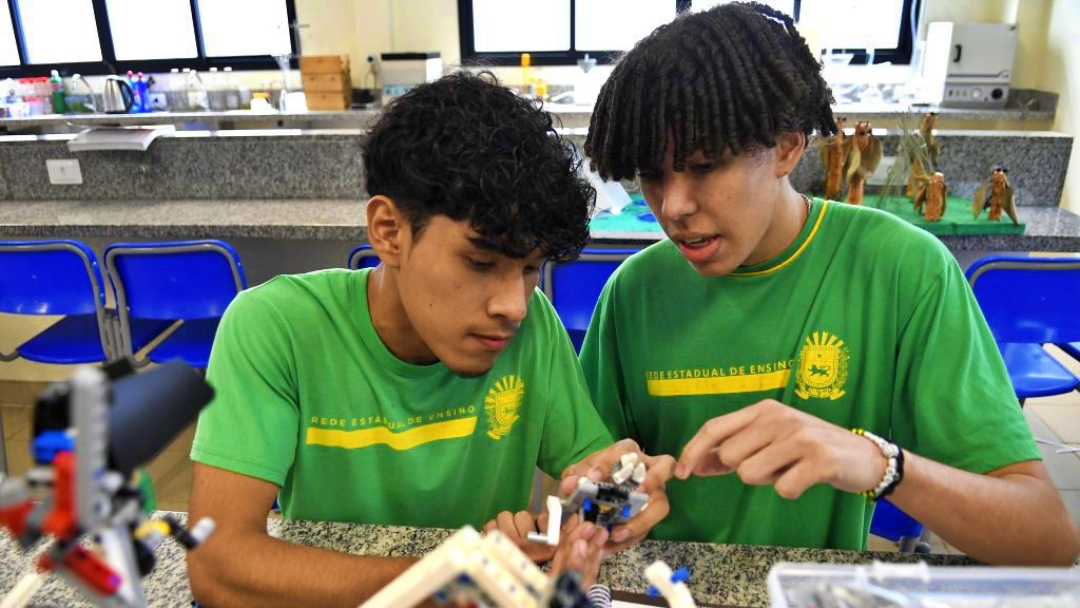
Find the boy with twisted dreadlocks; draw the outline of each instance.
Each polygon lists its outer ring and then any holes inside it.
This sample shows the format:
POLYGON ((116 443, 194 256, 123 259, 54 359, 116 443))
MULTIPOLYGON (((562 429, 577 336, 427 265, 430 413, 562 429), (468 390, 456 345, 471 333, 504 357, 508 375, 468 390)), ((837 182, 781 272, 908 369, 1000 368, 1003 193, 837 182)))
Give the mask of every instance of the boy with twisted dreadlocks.
POLYGON ((795 191, 788 180, 814 130, 827 137, 836 131, 829 92, 817 62, 788 16, 757 3, 730 3, 702 13, 682 15, 645 38, 620 60, 598 98, 584 150, 605 179, 639 178, 645 199, 669 238, 627 260, 605 285, 580 356, 595 404, 615 436, 635 438, 647 453, 681 454, 674 482, 668 485, 672 514, 651 533, 658 539, 865 550, 875 499, 885 496, 951 544, 978 559, 994 563, 1071 563, 1078 555, 1077 532, 1045 468, 1019 408, 994 340, 955 260, 936 238, 881 211, 811 199, 795 191))

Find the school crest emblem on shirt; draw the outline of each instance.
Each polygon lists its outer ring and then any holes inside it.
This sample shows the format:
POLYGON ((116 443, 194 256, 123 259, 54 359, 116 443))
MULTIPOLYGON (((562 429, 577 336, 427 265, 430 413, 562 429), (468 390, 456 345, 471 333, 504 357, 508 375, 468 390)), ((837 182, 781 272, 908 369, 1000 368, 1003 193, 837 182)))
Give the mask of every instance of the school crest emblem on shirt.
POLYGON ((831 400, 837 400, 845 394, 844 388, 848 375, 849 350, 838 336, 823 332, 815 332, 807 337, 799 355, 799 364, 797 369, 795 394, 803 399, 816 398, 827 398, 831 400))
POLYGON ((525 384, 518 376, 508 375, 497 381, 484 399, 484 407, 488 428, 487 435, 494 440, 498 440, 511 432, 513 426, 520 418, 519 412, 524 396, 525 384))

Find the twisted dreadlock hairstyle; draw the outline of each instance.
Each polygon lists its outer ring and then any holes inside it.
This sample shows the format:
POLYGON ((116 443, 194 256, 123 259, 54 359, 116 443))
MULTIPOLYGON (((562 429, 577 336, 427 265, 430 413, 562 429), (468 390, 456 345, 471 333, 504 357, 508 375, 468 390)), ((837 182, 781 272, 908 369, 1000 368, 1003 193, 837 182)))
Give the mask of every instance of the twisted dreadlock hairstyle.
POLYGON ((640 41, 618 63, 600 92, 584 148, 594 170, 606 179, 632 179, 637 173, 654 171, 662 166, 667 142, 673 143, 675 171, 685 170, 686 159, 699 150, 712 159, 718 159, 729 148, 733 154, 774 147, 779 133, 798 130, 809 136, 815 129, 824 135, 833 135, 837 129, 830 106, 834 99, 820 72, 821 68, 788 15, 756 2, 737 2, 718 6, 705 12, 683 14, 640 41))

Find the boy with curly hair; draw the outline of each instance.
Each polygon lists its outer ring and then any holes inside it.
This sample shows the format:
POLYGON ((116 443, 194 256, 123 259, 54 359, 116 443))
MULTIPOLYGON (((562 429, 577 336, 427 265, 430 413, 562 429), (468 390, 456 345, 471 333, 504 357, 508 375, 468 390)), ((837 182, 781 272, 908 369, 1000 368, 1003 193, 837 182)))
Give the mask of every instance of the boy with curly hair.
POLYGON ((955 259, 937 238, 881 211, 811 199, 796 191, 788 179, 814 130, 827 137, 836 131, 829 92, 818 63, 789 16, 760 3, 732 3, 682 17, 656 30, 622 58, 600 93, 584 149, 603 178, 640 178, 643 196, 669 238, 626 261, 606 284, 580 354, 597 407, 615 436, 634 438, 650 453, 680 454, 676 481, 669 485, 672 515, 652 533, 662 539, 863 550, 876 499, 884 496, 951 544, 981 561, 998 564, 1069 564, 1078 557, 1077 531, 1042 462, 989 329, 955 259))
MULTIPOLYGON (((188 563, 195 598, 208 605, 355 606, 414 562, 405 559, 355 556, 290 544, 266 535, 266 515, 276 497, 286 518, 445 528, 491 524, 521 543, 537 522, 525 512, 536 466, 555 477, 578 461, 607 463, 633 446, 615 444, 592 406, 573 348, 550 303, 536 290, 542 261, 574 259, 586 243, 595 192, 579 175, 570 145, 555 134, 549 114, 482 75, 459 72, 407 92, 391 106, 364 139, 368 240, 382 262, 376 269, 353 271, 335 269, 277 278, 240 294, 226 312, 216 338, 207 375, 217 395, 200 418, 191 454, 195 462, 191 517, 212 516, 219 525, 214 537, 188 563)), ((648 516, 632 522, 637 538, 667 512, 662 490, 656 490, 648 516)), ((593 558, 608 535, 582 524, 564 545, 589 539, 593 558)), ((656 464, 654 477, 670 476, 675 461, 669 457, 656 464)))

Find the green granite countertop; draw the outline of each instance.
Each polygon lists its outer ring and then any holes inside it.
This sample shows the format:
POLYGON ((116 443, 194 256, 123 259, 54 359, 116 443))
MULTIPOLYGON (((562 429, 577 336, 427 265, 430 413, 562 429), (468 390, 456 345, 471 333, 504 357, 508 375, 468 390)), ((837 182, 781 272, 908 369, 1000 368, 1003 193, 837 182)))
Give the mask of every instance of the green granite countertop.
MULTIPOLYGON (((618 592, 645 593, 647 586, 642 572, 655 560, 664 560, 674 568, 687 567, 691 572, 690 587, 697 602, 702 605, 752 607, 769 605, 765 582, 770 568, 780 562, 803 562, 844 564, 867 563, 877 560, 888 562, 915 562, 921 558, 901 554, 694 543, 647 541, 615 556, 602 567, 599 580, 618 592)), ((272 535, 297 544, 327 548, 359 555, 420 556, 432 550, 452 532, 447 530, 300 521, 271 518, 268 526, 272 535)), ((176 543, 166 542, 156 552, 157 568, 144 582, 149 606, 189 608, 191 600, 183 552, 176 543)), ((7 592, 32 565, 30 556, 19 552, 16 544, 7 534, 0 534, 0 594, 7 592)), ((71 588, 52 576, 47 584, 33 599, 32 606, 91 606, 76 596, 71 588)), ((966 557, 954 555, 919 556, 931 565, 969 565, 973 563, 966 557)))

